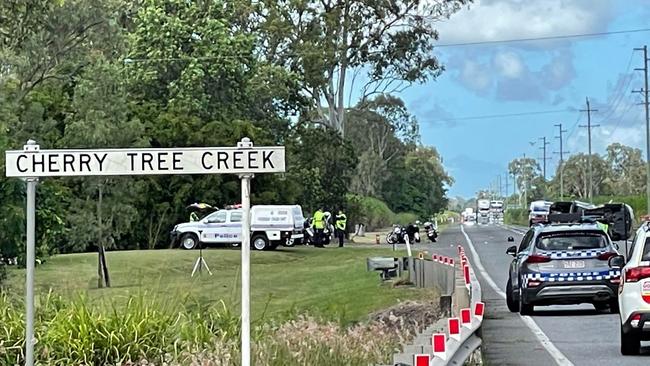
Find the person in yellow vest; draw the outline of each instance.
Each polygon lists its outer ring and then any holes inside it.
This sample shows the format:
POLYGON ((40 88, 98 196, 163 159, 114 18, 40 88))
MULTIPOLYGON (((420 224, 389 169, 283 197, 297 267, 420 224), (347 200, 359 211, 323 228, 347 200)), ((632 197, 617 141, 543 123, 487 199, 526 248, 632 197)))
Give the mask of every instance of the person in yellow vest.
POLYGON ((609 225, 605 223, 598 221, 597 222, 598 227, 606 233, 609 234, 609 225))
POLYGON ((190 222, 194 222, 199 221, 199 216, 195 213, 197 212, 191 212, 190 217, 190 222))
POLYGON ((339 242, 339 247, 343 247, 347 223, 347 216, 343 213, 344 212, 340 209, 339 208, 338 213, 335 217, 335 221, 336 237, 338 238, 339 242))
POLYGON ((313 221, 312 223, 314 230, 315 247, 323 248, 323 240, 325 224, 325 217, 322 206, 319 206, 318 210, 314 213, 313 217, 313 221))

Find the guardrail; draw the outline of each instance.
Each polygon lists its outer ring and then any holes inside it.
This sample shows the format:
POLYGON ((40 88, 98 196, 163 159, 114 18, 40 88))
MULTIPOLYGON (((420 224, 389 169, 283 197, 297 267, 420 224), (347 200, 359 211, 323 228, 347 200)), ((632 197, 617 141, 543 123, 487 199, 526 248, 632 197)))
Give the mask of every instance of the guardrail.
MULTIPOLYGON (((469 359, 481 345, 480 331, 485 310, 485 304, 482 300, 481 286, 462 247, 458 245, 459 264, 458 269, 461 275, 460 290, 466 293, 454 295, 458 299, 463 297, 457 295, 466 295, 469 299, 468 306, 458 309, 456 316, 442 319, 428 329, 417 338, 414 345, 406 347, 405 352, 411 352, 412 359, 406 363, 404 359, 405 353, 394 357, 394 365, 432 366, 451 365, 462 365, 469 359), (423 346, 423 336, 430 337, 429 346, 423 346)), ((454 266, 452 259, 435 255, 431 259, 436 258, 436 262, 454 266)), ((455 290, 459 290, 458 285, 455 290)))

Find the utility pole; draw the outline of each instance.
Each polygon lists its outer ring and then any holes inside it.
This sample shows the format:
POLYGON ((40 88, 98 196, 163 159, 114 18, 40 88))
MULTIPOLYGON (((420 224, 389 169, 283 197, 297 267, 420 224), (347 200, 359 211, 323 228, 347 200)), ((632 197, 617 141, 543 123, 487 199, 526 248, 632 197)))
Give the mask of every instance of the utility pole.
POLYGON ((587 96, 586 103, 587 109, 581 110, 579 111, 583 112, 587 112, 588 125, 580 125, 581 128, 587 128, 588 132, 588 182, 588 198, 590 203, 593 203, 593 181, 592 158, 592 145, 591 132, 592 128, 599 127, 599 125, 591 125, 591 112, 596 112, 596 109, 591 109, 590 104, 588 97, 587 96))
POLYGON ((555 138, 559 139, 559 152, 553 152, 559 154, 559 162, 558 169, 560 184, 560 200, 564 200, 564 191, 563 172, 564 154, 566 153, 563 148, 563 143, 564 139, 563 135, 568 131, 562 128, 562 122, 554 126, 559 128, 559 136, 555 136, 555 138))
POLYGON ((496 198, 500 199, 502 196, 502 189, 501 174, 497 175, 497 181, 498 193, 498 197, 496 198))
POLYGON ((546 137, 541 137, 540 140, 542 140, 542 145, 540 148, 543 152, 543 157, 541 158, 543 161, 543 177, 545 182, 546 180, 546 164, 547 160, 550 160, 550 158, 547 158, 547 153, 546 155, 547 150, 546 147, 551 143, 546 141, 546 137))
POLYGON ((650 121, 649 100, 648 89, 649 91, 648 82, 648 64, 647 45, 644 45, 643 48, 634 48, 635 51, 639 50, 643 50, 644 68, 637 68, 634 70, 640 70, 644 71, 645 86, 642 91, 632 91, 642 93, 644 97, 645 112, 646 122, 646 184, 647 213, 650 214, 650 121))

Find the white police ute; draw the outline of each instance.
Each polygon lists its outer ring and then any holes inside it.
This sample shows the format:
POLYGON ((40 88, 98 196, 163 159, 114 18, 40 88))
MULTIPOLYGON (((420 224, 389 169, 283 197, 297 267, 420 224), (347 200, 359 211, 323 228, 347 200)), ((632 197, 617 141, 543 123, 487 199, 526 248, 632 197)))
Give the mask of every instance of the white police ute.
MULTIPOLYGON (((256 205, 251 207, 251 247, 257 250, 275 250, 279 245, 290 246, 301 243, 303 236, 303 227, 304 219, 301 207, 297 205, 256 205)), ((241 245, 242 225, 243 212, 241 208, 236 209, 226 209, 215 211, 199 221, 177 224, 171 232, 172 246, 180 245, 183 249, 194 249, 202 245, 226 245, 237 246, 241 245)))

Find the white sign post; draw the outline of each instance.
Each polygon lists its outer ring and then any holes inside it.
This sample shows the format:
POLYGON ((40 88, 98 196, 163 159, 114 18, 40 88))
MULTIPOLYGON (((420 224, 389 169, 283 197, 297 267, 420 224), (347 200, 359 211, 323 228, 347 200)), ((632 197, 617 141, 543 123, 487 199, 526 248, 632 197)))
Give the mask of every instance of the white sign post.
POLYGON ((111 149, 89 150, 41 150, 33 140, 29 140, 22 150, 6 151, 6 176, 26 178, 27 184, 26 313, 26 366, 34 366, 34 278, 35 252, 35 204, 36 184, 39 177, 82 176, 167 175, 200 174, 237 174, 241 180, 241 201, 243 209, 242 232, 242 278, 241 282, 242 304, 241 346, 242 366, 250 366, 250 181, 256 173, 272 173, 285 172, 285 147, 254 147, 249 138, 244 138, 234 147, 182 148, 160 149, 111 149))

